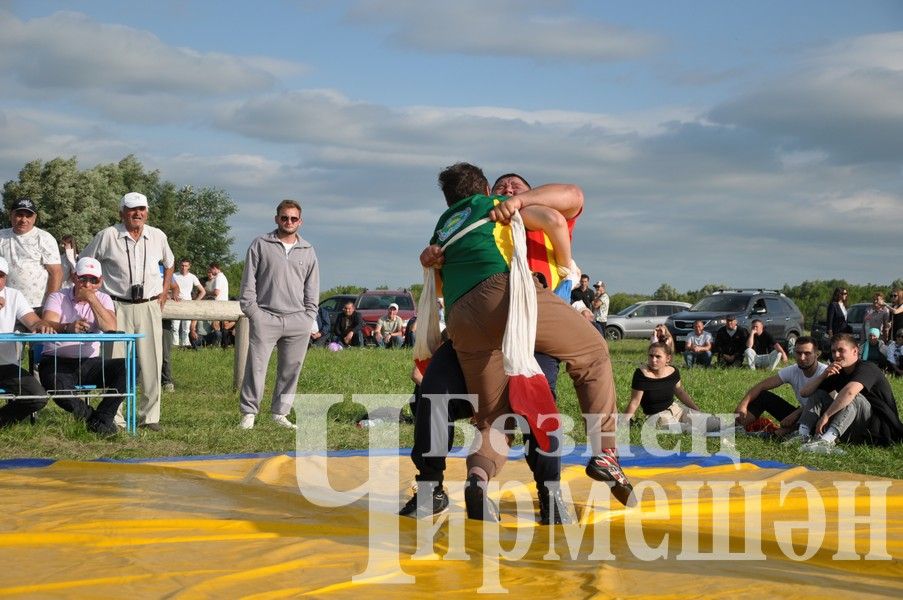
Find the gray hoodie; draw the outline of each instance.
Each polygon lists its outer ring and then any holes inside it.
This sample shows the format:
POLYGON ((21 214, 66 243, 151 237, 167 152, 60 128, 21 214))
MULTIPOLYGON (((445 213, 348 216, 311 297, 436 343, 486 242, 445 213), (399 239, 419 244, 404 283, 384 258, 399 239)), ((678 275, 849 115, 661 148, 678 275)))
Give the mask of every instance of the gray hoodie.
POLYGON ((319 274, 317 257, 311 244, 299 236, 294 246, 287 253, 275 230, 254 239, 247 252, 239 300, 242 311, 251 319, 260 310, 279 315, 286 315, 305 312, 312 320, 316 318, 319 298, 319 274))

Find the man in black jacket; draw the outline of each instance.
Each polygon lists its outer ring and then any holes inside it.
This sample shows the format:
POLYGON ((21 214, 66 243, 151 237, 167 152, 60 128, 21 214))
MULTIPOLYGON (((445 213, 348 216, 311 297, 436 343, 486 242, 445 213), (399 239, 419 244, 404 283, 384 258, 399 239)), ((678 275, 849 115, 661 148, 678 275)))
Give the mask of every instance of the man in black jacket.
POLYGON ((718 359, 720 365, 725 367, 734 366, 742 366, 744 353, 749 332, 743 328, 738 326, 736 316, 731 315, 726 318, 726 325, 717 330, 715 335, 713 352, 718 359))
POLYGON ((352 346, 363 347, 363 336, 362 332, 363 322, 360 314, 355 311, 355 307, 353 302, 349 301, 344 305, 342 313, 336 316, 335 320, 332 327, 332 340, 341 344, 346 347, 352 346))

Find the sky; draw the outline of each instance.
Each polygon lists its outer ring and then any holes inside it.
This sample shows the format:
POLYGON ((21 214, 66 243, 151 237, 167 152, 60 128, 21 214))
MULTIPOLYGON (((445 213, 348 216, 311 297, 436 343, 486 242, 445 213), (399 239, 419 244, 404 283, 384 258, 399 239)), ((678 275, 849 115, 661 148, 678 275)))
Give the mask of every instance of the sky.
POLYGON ((76 156, 83 170, 132 155, 177 185, 211 186, 226 190, 240 209, 230 222, 236 258, 242 259, 252 238, 272 229, 275 205, 283 198, 299 199, 304 209, 302 234, 318 251, 322 290, 341 285, 405 287, 423 281, 418 257, 445 205, 435 179, 443 167, 462 160, 480 165, 490 179, 514 170, 532 183, 575 182, 585 191, 585 208, 574 229, 574 259, 591 278, 605 280, 609 292, 651 293, 663 282, 685 292, 709 283, 770 288, 809 280, 842 278, 851 283, 888 283, 901 276, 898 256, 903 210, 903 1, 708 1, 496 0, 416 0, 100 1, 0 0, 0 181, 14 179, 27 161, 76 156))

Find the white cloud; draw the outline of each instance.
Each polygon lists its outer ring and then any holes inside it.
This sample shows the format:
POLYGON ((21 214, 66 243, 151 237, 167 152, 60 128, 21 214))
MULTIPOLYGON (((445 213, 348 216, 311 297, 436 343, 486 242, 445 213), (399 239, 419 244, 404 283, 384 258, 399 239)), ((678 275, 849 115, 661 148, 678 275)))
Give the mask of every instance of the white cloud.
POLYGON ((825 152, 829 160, 839 164, 852 164, 882 161, 898 162, 903 153, 903 31, 847 39, 813 53, 798 62, 792 72, 762 83, 759 87, 715 107, 709 116, 716 123, 744 127, 784 139, 787 149, 825 152))
POLYGON ((392 31, 390 39, 401 46, 434 53, 453 53, 470 55, 523 57, 541 61, 565 59, 585 61, 617 61, 639 58, 662 48, 662 40, 652 35, 592 19, 573 17, 571 2, 498 0, 493 2, 482 2, 478 0, 461 0, 441 3, 412 0, 361 0, 349 12, 349 19, 356 23, 375 24, 388 24, 392 31))

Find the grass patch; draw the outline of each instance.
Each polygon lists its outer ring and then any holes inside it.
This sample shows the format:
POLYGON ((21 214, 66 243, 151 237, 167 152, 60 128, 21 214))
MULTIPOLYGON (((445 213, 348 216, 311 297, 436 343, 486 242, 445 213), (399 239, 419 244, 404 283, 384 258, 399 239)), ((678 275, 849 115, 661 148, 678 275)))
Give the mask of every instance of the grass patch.
MULTIPOLYGON (((164 394, 161 423, 165 429, 162 433, 140 431, 135 437, 122 434, 109 440, 100 439, 52 403, 39 413, 37 424, 23 423, 0 430, 0 458, 40 457, 44 458, 90 460, 98 458, 147 458, 171 456, 285 452, 295 449, 294 432, 275 426, 268 417, 275 358, 271 366, 260 417, 253 431, 238 430, 238 394, 231 389, 233 351, 218 349, 189 350, 174 349, 172 362, 177 391, 164 394)), ((412 387, 409 377, 412 362, 410 350, 353 349, 335 353, 313 348, 308 355, 299 386, 300 393, 343 394, 344 401, 332 409, 328 442, 331 449, 366 448, 368 432, 354 425, 366 413, 363 407, 350 401, 352 394, 410 394, 412 387)), ((810 455, 769 442, 739 435, 736 447, 743 457, 778 461, 829 470, 863 473, 898 478, 903 474, 903 443, 890 448, 847 446, 844 456, 810 455)), ((730 413, 747 389, 767 375, 763 371, 682 369, 683 384, 705 412, 730 413)), ((638 340, 624 340, 611 345, 619 408, 623 410, 629 400, 632 372, 644 359, 646 343, 638 340)), ((570 381, 563 369, 559 381, 559 401, 562 412, 577 418, 580 410, 570 381)), ((412 426, 402 424, 400 446, 409 447, 412 443, 412 426)), ((903 381, 894 378, 891 382, 896 398, 903 398, 903 381)), ((776 390, 789 401, 795 402, 789 385, 776 390)), ((639 428, 631 429, 631 443, 639 444, 639 428)), ((688 450, 689 436, 673 436, 688 450)), ((572 434, 579 441, 586 439, 580 426, 572 434)), ((661 438, 661 444, 667 448, 670 438, 661 438)))

